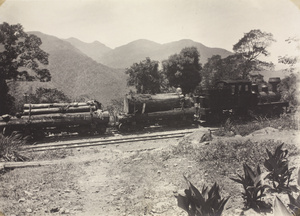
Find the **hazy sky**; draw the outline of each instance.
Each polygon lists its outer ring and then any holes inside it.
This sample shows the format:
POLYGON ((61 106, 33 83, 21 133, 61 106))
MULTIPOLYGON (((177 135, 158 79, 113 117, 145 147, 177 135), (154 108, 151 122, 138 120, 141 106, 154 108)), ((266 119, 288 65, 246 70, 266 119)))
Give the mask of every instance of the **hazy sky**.
POLYGON ((283 50, 282 42, 290 36, 300 36, 300 9, 290 0, 7 0, 0 6, 0 23, 4 21, 12 24, 21 23, 26 31, 39 31, 62 38, 75 37, 86 42, 92 42, 96 40, 112 48, 124 45, 136 39, 148 39, 160 43, 172 42, 182 39, 191 39, 200 42, 209 47, 219 47, 232 51, 232 47, 246 33, 253 29, 259 29, 266 32, 272 33, 278 42, 274 49, 283 50))

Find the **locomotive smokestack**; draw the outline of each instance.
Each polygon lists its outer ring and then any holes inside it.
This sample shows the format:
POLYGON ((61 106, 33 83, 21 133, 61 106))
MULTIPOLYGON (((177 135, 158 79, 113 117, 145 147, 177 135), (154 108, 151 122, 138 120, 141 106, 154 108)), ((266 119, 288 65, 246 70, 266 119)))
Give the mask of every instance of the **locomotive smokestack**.
POLYGON ((273 92, 277 92, 277 86, 281 81, 279 77, 271 77, 270 79, 269 77, 269 82, 272 86, 272 90, 273 92))

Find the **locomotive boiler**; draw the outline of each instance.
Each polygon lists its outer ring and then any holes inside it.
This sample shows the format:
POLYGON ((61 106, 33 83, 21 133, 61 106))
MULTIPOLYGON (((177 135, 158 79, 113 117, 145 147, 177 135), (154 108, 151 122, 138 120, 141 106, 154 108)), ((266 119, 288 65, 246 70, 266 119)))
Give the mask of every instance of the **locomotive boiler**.
POLYGON ((176 124, 193 120, 193 118, 195 111, 191 98, 178 93, 165 93, 163 94, 157 94, 153 95, 147 94, 136 94, 126 95, 124 98, 124 105, 123 112, 117 116, 117 126, 120 131, 128 131, 137 129, 141 129, 146 126, 157 124, 176 124))

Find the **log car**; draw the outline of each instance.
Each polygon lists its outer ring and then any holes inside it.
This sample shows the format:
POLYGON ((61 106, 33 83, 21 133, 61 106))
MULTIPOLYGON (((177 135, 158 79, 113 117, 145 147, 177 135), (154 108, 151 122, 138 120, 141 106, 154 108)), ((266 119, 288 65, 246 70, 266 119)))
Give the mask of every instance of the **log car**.
POLYGON ((157 124, 171 124, 192 121, 195 113, 195 109, 190 97, 185 97, 181 94, 173 93, 165 93, 163 94, 155 94, 157 95, 144 94, 126 95, 124 98, 124 105, 123 112, 117 116, 117 127, 119 131, 139 130, 146 126, 157 124))
POLYGON ((2 117, 0 121, 0 129, 4 135, 9 135, 14 131, 21 133, 25 136, 30 136, 36 139, 39 139, 43 137, 48 133, 75 132, 83 135, 96 133, 101 134, 105 132, 109 122, 109 115, 107 111, 100 110, 99 103, 92 101, 85 103, 70 103, 66 104, 64 103, 42 104, 24 104, 24 111, 22 116, 15 117, 11 117, 7 115, 2 117))
POLYGON ((277 90, 277 86, 280 82, 280 78, 276 77, 269 79, 269 84, 273 87, 270 91, 266 85, 261 87, 262 91, 258 92, 258 86, 246 80, 224 80, 217 82, 215 88, 211 89, 205 89, 200 92, 199 96, 200 106, 199 113, 197 113, 198 120, 202 123, 205 122, 218 122, 228 115, 246 115, 250 111, 259 114, 269 115, 278 114, 282 113, 284 108, 288 107, 289 103, 285 101, 280 101, 280 94, 277 90))

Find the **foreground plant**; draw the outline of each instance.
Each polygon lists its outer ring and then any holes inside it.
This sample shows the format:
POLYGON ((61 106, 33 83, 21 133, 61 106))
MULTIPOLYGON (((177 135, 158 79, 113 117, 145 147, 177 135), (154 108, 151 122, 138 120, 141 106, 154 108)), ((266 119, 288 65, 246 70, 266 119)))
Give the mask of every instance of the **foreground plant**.
MULTIPOLYGON (((298 194, 297 198, 294 198, 292 194, 290 192, 288 195, 290 204, 288 204, 288 206, 292 212, 292 214, 289 210, 277 196, 276 197, 274 203, 274 216, 289 216, 293 215, 296 216, 300 216, 300 194, 298 194)), ((298 186, 300 186, 300 168, 298 171, 298 186)))
POLYGON ((0 161, 25 161, 27 158, 19 153, 20 147, 26 143, 25 138, 21 138, 23 137, 19 134, 12 133, 10 136, 2 136, 4 135, 0 134, 0 161))
POLYGON ((179 195, 177 196, 178 206, 187 211, 189 216, 219 216, 221 215, 225 205, 230 197, 226 198, 221 199, 220 192, 219 194, 220 189, 218 185, 216 183, 212 186, 210 190, 208 190, 208 187, 203 186, 201 193, 184 175, 184 177, 189 187, 190 188, 185 190, 185 196, 179 195))
POLYGON ((269 209, 270 205, 264 202, 262 199, 265 195, 264 193, 265 189, 269 186, 263 184, 262 181, 263 180, 266 173, 262 173, 260 168, 258 164, 257 168, 256 173, 245 163, 243 165, 244 173, 245 177, 242 176, 238 174, 239 179, 235 178, 229 178, 236 182, 242 184, 244 189, 244 192, 242 193, 245 205, 248 208, 252 208, 256 210, 262 210, 269 209))
POLYGON ((288 166, 288 162, 287 158, 288 150, 282 150, 282 147, 284 143, 280 144, 282 145, 278 145, 273 155, 267 148, 266 150, 269 158, 265 160, 264 165, 269 172, 271 172, 267 175, 267 179, 268 178, 272 181, 274 189, 279 190, 283 189, 284 188, 288 188, 289 184, 291 180, 291 175, 294 168, 289 169, 288 166))

